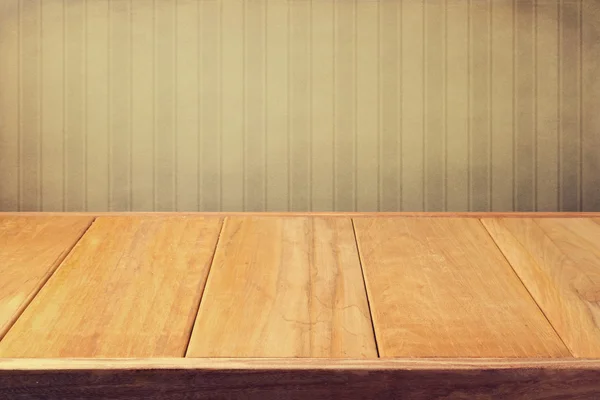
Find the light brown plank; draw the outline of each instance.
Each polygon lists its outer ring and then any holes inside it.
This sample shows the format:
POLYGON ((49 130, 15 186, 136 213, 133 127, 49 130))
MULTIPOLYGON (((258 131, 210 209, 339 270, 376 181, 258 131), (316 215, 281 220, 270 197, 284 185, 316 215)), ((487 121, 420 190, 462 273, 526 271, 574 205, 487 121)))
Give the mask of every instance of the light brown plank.
POLYGON ((432 359, 362 360, 286 359, 181 359, 59 360, 0 360, 0 397, 14 399, 144 399, 193 399, 238 398, 263 400, 278 399, 412 399, 538 399, 597 399, 600 395, 600 360, 564 360, 432 359))
POLYGON ((227 218, 194 328, 187 357, 346 357, 350 358, 377 357, 376 350, 363 281, 350 219, 300 218, 227 218))
POLYGON ((98 218, 74 249, 0 343, 0 357, 176 357, 184 354, 220 229, 221 220, 217 218, 167 217, 163 218, 137 217, 98 218))
POLYGON ((468 219, 389 218, 385 219, 355 219, 355 225, 380 355, 384 357, 556 357, 570 355, 478 220, 468 219))
POLYGON ((600 357, 600 225, 589 219, 484 219, 483 222, 506 256, 571 352, 577 357, 600 357))
POLYGON ((8 217, 0 216, 0 340, 61 262, 92 222, 93 217, 8 217))

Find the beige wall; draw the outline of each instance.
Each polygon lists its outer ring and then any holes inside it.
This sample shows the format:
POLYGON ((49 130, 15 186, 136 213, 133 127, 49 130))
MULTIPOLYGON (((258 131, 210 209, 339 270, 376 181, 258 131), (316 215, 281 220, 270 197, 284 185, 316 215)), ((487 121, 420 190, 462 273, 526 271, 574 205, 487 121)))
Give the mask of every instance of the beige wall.
POLYGON ((579 210, 600 210, 600 0, 526 0, 111 0, 0 0, 0 210, 579 210))

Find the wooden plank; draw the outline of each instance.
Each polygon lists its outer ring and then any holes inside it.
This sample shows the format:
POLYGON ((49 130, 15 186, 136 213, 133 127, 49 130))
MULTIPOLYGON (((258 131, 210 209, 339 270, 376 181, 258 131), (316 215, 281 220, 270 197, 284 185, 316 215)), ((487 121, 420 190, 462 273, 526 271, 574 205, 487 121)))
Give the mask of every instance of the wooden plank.
POLYGON ((359 358, 377 356, 366 296, 350 219, 300 218, 268 218, 227 218, 189 346, 188 357, 336 357, 359 358))
POLYGON ((562 398, 597 399, 600 395, 600 362, 596 360, 537 360, 441 359, 359 360, 337 360, 299 359, 287 360, 265 359, 148 359, 140 360, 0 360, 0 397, 14 399, 44 398, 49 399, 111 398, 116 399, 153 399, 157 398, 186 399, 242 398, 263 400, 276 399, 388 399, 409 398, 414 400, 438 398, 457 399, 475 398, 482 399, 555 399, 562 398))
POLYGON ((600 357, 600 226, 591 219, 524 219, 483 219, 484 224, 546 315, 573 355, 577 357, 600 357))
POLYGON ((182 356, 185 351, 221 225, 221 220, 216 218, 170 217, 158 218, 142 217, 117 217, 113 218, 98 218, 74 249, 0 343, 0 357, 155 357, 182 356))
POLYGON ((12 217, 0 216, 0 283, 0 340, 43 285, 89 226, 94 218, 88 217, 12 217))
POLYGON ((554 357, 570 355, 478 220, 469 219, 419 219, 401 218, 375 219, 355 219, 356 232, 380 355, 384 357, 554 357))

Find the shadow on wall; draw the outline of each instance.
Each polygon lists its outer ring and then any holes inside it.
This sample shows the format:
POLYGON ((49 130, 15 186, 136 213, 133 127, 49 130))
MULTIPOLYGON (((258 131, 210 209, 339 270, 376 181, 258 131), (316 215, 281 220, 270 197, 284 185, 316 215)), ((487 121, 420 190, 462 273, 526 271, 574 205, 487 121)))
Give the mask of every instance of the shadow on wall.
POLYGON ((237 0, 121 1, 3 0, 0 4, 0 210, 176 210, 417 211, 600 210, 600 35, 600 3, 593 0, 475 0, 360 0, 350 1, 318 0, 237 0))

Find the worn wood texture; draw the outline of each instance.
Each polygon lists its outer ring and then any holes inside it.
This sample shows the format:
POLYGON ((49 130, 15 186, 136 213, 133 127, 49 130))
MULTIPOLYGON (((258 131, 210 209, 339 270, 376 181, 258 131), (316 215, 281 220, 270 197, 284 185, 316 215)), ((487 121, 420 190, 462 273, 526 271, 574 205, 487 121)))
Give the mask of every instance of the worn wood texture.
POLYGON ((182 357, 185 352, 221 225, 220 218, 166 217, 106 217, 98 218, 0 343, 0 357, 182 357))
POLYGON ((600 357, 600 220, 584 219, 523 219, 483 219, 483 222, 537 302, 562 338, 569 349, 576 357, 600 357))
POLYGON ((193 357, 339 357, 356 358, 377 356, 364 285, 350 219, 233 217, 226 220, 194 329, 187 355, 193 357))
POLYGON ((380 355, 384 357, 564 357, 570 354, 478 220, 449 218, 441 219, 388 218, 384 219, 355 219, 355 225, 380 355))
POLYGON ((0 216, 0 340, 43 285, 93 221, 93 217, 49 217, 45 216, 29 217, 18 217, 0 216))
POLYGON ((413 400, 446 399, 516 399, 538 400, 555 399, 597 399, 600 395, 600 363, 596 360, 524 360, 371 360, 367 361, 341 360, 206 359, 149 360, 107 360, 103 361, 71 360, 0 360, 0 398, 29 399, 33 398, 54 399, 213 399, 217 398, 258 400, 293 399, 409 399, 413 400))

